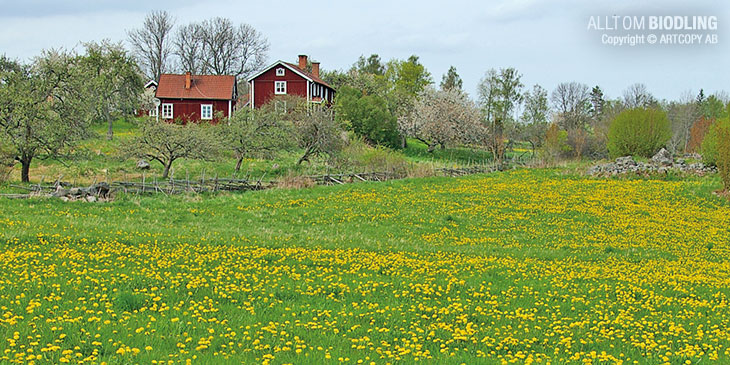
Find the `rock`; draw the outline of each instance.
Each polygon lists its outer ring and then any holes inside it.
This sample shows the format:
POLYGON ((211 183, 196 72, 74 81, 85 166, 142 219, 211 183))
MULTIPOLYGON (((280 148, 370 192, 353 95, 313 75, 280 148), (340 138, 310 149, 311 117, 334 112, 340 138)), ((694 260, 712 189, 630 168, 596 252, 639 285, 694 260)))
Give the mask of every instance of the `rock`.
POLYGON ((98 199, 95 196, 91 195, 90 195, 85 198, 85 200, 88 202, 94 202, 98 199))
POLYGON ((67 196, 78 197, 84 195, 84 191, 80 188, 71 188, 68 192, 67 196))
POLYGON ((672 165, 673 161, 672 155, 664 148, 661 149, 661 150, 654 155, 651 159, 652 162, 657 164, 664 165, 672 165))
POLYGON ((620 157, 616 158, 615 163, 620 166, 629 166, 636 165, 636 161, 634 160, 632 156, 622 156, 624 157, 620 157))
POLYGON ((65 196, 61 196, 60 199, 65 202, 68 202, 70 199, 69 198, 65 196))
POLYGON ((67 195, 69 190, 65 189, 59 185, 56 189, 57 190, 53 193, 51 194, 55 197, 62 197, 67 195))
POLYGON ((136 167, 141 170, 146 170, 150 169, 150 163, 145 160, 142 159, 137 161, 136 167))

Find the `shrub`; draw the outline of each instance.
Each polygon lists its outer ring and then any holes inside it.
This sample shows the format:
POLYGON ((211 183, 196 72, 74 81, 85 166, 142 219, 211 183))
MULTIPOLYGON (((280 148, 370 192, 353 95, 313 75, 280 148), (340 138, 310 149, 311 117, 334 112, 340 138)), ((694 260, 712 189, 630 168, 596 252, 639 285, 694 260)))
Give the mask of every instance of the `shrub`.
POLYGON ((359 139, 353 139, 345 149, 341 152, 340 168, 351 168, 362 170, 359 172, 386 172, 401 177, 408 175, 409 171, 409 164, 407 160, 403 155, 385 147, 370 147, 363 141, 359 139))
POLYGON ((719 173, 724 185, 725 190, 730 190, 730 119, 721 119, 713 124, 705 137, 702 145, 703 161, 707 164, 717 165, 719 173))
POLYGON ((609 153, 612 157, 616 157, 630 155, 650 157, 666 144, 672 136, 669 121, 665 112, 657 109, 649 108, 635 108, 626 110, 617 115, 611 123, 608 136, 608 149, 609 153))
POLYGON ((399 148, 401 139, 398 132, 396 118, 389 110, 385 99, 377 95, 366 95, 360 90, 347 86, 339 90, 335 102, 337 112, 336 116, 339 121, 348 126, 351 130, 371 143, 387 146, 393 148, 399 148))
POLYGON ((721 140, 719 132, 730 125, 730 119, 721 119, 714 122, 707 132, 703 139, 701 146, 701 152, 704 163, 708 165, 717 165, 718 161, 718 151, 721 140))
POLYGON ((709 130, 711 126, 716 120, 713 118, 706 118, 703 116, 694 122, 690 129, 690 137, 687 143, 686 152, 700 152, 702 145, 703 141, 709 130))
POLYGON ((567 144, 568 138, 568 133, 558 127, 557 123, 551 123, 546 132, 544 144, 542 150, 543 157, 547 160, 552 161, 565 157, 571 151, 571 147, 567 144))

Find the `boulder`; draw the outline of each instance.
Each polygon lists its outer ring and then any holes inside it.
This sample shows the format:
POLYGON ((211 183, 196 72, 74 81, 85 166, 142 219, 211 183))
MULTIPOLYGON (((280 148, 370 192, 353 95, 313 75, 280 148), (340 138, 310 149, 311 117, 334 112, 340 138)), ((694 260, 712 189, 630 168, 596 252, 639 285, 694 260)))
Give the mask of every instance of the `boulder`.
POLYGON ((138 160, 136 165, 137 169, 143 170, 147 170, 150 169, 150 163, 145 160, 141 159, 139 160, 138 160))
POLYGON ((673 159, 671 153, 664 148, 661 149, 661 150, 654 155, 651 159, 652 162, 661 165, 666 165, 664 166, 672 165, 673 161, 673 159))

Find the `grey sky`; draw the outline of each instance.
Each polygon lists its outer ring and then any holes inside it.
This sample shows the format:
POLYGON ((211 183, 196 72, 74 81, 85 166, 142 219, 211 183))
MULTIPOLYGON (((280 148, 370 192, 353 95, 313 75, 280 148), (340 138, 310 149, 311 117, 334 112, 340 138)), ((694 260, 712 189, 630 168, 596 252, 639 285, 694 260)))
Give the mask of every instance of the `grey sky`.
POLYGON ((108 39, 126 40, 125 30, 140 26, 146 13, 154 9, 167 9, 182 24, 217 16, 227 17, 237 23, 249 23, 264 34, 271 44, 270 60, 294 60, 297 54, 306 53, 321 62, 325 69, 347 69, 362 54, 377 53, 385 60, 417 54, 437 84, 450 65, 454 65, 463 79, 465 90, 475 96, 477 83, 487 69, 512 66, 520 71, 527 86, 538 83, 550 90, 562 81, 576 81, 601 86, 609 97, 618 97, 627 85, 642 81, 657 98, 676 99, 688 89, 695 93, 702 87, 707 94, 724 89, 729 90, 730 38, 726 38, 725 13, 727 6, 710 1, 698 0, 686 5, 678 1, 645 1, 641 6, 635 1, 594 2, 569 0, 557 1, 523 0, 501 1, 342 1, 244 1, 117 1, 70 0, 64 1, 0 0, 0 52, 14 58, 29 59, 45 48, 60 47, 74 48, 81 41, 108 39), (718 17, 719 41, 718 45, 613 47, 601 44, 600 32, 587 30, 589 15, 608 16, 613 15, 714 15, 718 17))

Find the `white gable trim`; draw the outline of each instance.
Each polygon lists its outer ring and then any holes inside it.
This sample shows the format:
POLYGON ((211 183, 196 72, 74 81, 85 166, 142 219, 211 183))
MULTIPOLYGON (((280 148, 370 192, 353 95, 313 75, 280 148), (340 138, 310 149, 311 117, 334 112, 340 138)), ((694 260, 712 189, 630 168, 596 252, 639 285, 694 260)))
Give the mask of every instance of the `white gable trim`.
POLYGON ((288 69, 308 81, 313 82, 311 78, 297 70, 293 68, 284 62, 280 60, 273 64, 263 69, 263 70, 256 74, 248 78, 247 81, 250 81, 260 76, 264 73, 279 65, 280 65, 288 69))

